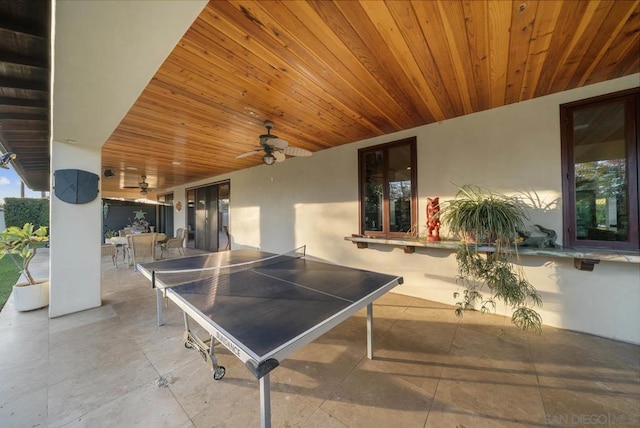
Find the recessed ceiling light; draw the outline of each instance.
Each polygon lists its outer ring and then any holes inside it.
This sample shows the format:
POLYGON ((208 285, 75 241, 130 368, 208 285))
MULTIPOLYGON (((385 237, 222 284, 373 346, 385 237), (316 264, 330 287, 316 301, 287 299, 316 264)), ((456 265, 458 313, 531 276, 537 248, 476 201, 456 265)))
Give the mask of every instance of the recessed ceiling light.
POLYGON ((126 169, 129 170, 137 170, 137 168, 135 167, 127 166, 126 169))
POLYGON ((174 165, 181 165, 181 162, 176 161, 172 161, 171 164, 174 165))

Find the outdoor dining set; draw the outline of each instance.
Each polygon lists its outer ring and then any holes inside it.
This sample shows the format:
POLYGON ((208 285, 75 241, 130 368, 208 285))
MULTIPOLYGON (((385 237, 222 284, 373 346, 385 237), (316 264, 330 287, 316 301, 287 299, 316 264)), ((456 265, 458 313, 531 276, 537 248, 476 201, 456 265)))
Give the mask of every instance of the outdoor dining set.
POLYGON ((187 237, 187 228, 181 228, 177 229, 176 237, 168 237, 163 233, 152 232, 146 233, 136 233, 130 229, 125 228, 119 231, 119 236, 107 238, 105 244, 102 245, 102 256, 110 256, 116 268, 120 253, 122 252, 122 260, 127 262, 129 266, 135 269, 138 262, 144 259, 155 260, 158 245, 160 249, 160 258, 163 258, 164 253, 172 249, 176 249, 181 256, 185 256, 184 243, 187 237))

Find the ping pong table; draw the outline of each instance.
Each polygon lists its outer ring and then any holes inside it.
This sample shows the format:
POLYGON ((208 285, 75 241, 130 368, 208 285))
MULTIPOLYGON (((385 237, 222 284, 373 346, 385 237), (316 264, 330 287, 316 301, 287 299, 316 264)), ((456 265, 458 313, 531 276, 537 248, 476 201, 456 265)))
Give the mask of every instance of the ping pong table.
POLYGON ((270 373, 285 358, 347 319, 366 306, 367 310, 367 357, 373 359, 373 301, 404 281, 400 277, 309 260, 303 247, 286 254, 275 254, 256 250, 244 249, 138 264, 138 271, 150 279, 157 294, 158 326, 163 324, 162 303, 165 296, 183 311, 185 346, 197 350, 211 368, 214 380, 221 380, 226 369, 218 364, 213 345, 217 341, 243 362, 246 368, 259 380, 261 421, 261 427, 271 427, 270 390, 270 373), (190 330, 190 319, 207 331, 209 338, 203 340, 190 330))

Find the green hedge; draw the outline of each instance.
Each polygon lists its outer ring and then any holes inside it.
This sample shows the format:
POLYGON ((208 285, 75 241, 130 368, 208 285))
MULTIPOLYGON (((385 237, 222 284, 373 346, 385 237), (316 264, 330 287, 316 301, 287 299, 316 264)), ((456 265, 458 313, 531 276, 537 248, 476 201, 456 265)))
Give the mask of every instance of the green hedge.
POLYGON ((49 227, 49 199, 19 198, 10 198, 6 197, 4 207, 5 227, 16 226, 21 227, 26 223, 32 223, 36 228, 42 226, 49 227))

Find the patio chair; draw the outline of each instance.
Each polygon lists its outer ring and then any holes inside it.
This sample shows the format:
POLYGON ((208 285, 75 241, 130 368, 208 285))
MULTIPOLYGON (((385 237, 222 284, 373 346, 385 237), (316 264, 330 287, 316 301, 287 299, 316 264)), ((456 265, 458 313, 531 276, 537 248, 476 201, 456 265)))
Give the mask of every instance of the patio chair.
POLYGON ((124 229, 118 231, 120 237, 124 237, 133 234, 132 229, 130 228, 124 228, 124 229))
POLYGON ((184 242, 187 237, 188 230, 185 228, 178 228, 177 230, 176 237, 172 238, 168 238, 160 243, 161 253, 160 258, 162 259, 164 252, 172 248, 177 248, 180 255, 186 256, 184 248, 184 242))
POLYGON ((133 264, 134 270, 137 271, 137 264, 145 259, 155 260, 157 235, 156 233, 142 233, 140 234, 132 234, 127 236, 128 243, 129 265, 133 264))
POLYGON ((227 242, 227 243, 223 251, 226 251, 231 250, 231 236, 229 231, 228 226, 223 226, 224 233, 226 234, 227 242))
POLYGON ((111 244, 102 244, 101 249, 101 255, 102 257, 106 256, 110 256, 115 267, 117 268, 117 251, 115 246, 111 244))

